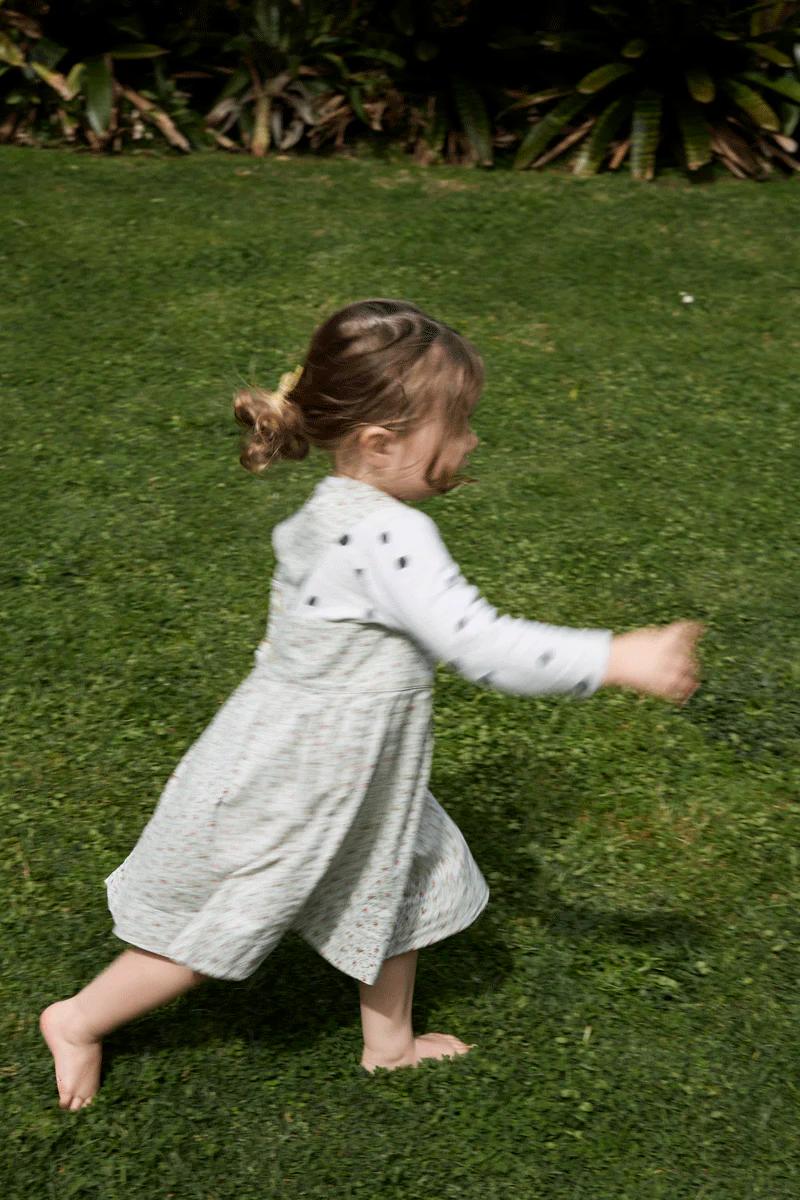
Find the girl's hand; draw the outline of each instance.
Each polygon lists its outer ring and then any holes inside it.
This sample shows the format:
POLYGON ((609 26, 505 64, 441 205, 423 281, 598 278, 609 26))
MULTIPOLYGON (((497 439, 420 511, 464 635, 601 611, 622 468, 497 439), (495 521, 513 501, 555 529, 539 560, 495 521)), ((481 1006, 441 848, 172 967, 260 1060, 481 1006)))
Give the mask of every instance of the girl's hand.
POLYGON ((699 687, 698 664, 695 655, 695 644, 705 632, 705 626, 698 622, 678 621, 664 627, 647 627, 613 637, 609 660, 603 686, 617 686, 629 688, 684 705, 699 687))

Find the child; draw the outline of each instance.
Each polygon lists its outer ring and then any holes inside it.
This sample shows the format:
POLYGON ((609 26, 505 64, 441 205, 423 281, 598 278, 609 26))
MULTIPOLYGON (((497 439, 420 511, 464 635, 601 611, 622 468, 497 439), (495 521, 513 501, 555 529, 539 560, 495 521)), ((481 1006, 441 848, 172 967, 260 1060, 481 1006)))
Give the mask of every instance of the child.
POLYGON ((278 392, 242 391, 235 400, 236 419, 253 431, 240 462, 256 474, 277 458, 304 459, 312 444, 329 452, 333 468, 300 509, 272 531, 276 560, 267 630, 250 672, 180 761, 136 847, 106 881, 115 934, 131 946, 80 992, 45 1009, 39 1023, 55 1062, 61 1108, 76 1110, 88 1104, 99 1086, 102 1037, 120 1025, 184 993, 208 977, 241 980, 252 974, 289 928, 299 932, 327 961, 359 981, 365 1070, 406 1066, 467 1052, 471 1047, 452 1035, 412 1033, 411 1005, 418 950, 470 926, 487 904, 488 888, 459 830, 427 789, 432 752, 431 699, 437 659, 475 683, 518 695, 561 693, 586 696, 614 684, 685 704, 698 685, 694 648, 703 626, 687 621, 625 633, 565 628, 499 615, 462 576, 429 516, 405 503, 444 493, 469 480, 456 472, 479 441, 468 423, 484 382, 481 359, 467 340, 407 302, 370 299, 336 312, 314 335, 303 370, 283 378, 278 392))

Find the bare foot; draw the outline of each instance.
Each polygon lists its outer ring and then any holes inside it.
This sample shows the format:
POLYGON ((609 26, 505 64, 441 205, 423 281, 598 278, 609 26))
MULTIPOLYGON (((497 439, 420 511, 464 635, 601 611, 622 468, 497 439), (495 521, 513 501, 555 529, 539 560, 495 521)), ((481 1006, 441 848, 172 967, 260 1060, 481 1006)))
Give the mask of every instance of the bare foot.
POLYGON ((423 1059, 441 1059, 447 1057, 454 1057, 467 1052, 477 1044, 467 1044, 452 1035, 432 1032, 416 1037, 403 1055, 392 1058, 383 1057, 365 1050, 362 1055, 361 1066, 371 1073, 378 1067, 391 1070, 401 1067, 416 1067, 423 1059))
POLYGON ((60 1107, 75 1112, 90 1103, 99 1086, 102 1051, 100 1042, 88 1036, 75 1012, 71 999, 54 1003, 40 1014, 40 1029, 54 1059, 60 1107))

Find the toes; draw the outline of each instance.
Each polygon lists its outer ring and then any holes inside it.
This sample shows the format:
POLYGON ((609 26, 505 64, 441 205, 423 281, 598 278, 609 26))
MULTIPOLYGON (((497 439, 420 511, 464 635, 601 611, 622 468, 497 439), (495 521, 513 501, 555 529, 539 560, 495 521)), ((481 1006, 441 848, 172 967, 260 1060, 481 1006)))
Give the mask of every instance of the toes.
POLYGON ((461 1040, 453 1035, 438 1035, 446 1042, 455 1049, 461 1052, 467 1051, 470 1047, 461 1040))

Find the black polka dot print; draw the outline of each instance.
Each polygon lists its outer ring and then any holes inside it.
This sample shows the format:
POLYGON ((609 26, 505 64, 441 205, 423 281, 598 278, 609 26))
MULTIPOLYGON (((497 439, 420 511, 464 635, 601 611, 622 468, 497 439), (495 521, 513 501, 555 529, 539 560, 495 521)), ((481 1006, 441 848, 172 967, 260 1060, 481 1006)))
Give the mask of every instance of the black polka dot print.
POLYGON ((316 604, 317 600, 317 596, 313 596, 309 598, 308 597, 307 604, 312 606, 316 604))
POLYGON ((365 616, 366 621, 371 621, 374 619, 375 613, 374 609, 371 608, 366 611, 365 616))
POLYGON ((360 567, 355 567, 357 568, 354 568, 355 573, 357 576, 361 576, 364 572, 364 568, 360 567))
POLYGON ((339 538, 339 543, 342 545, 347 545, 350 539, 349 535, 345 534, 339 538))
POLYGON ((379 540, 386 545, 390 540, 390 535, 388 531, 385 531, 380 534, 379 540))
POLYGON ((396 566, 401 569, 406 567, 408 564, 408 557, 402 556, 396 560, 396 566))
POLYGON ((467 618, 461 618, 456 624, 455 628, 458 631, 462 630, 467 624, 467 618))
POLYGON ((589 680, 583 680, 577 684, 574 689, 574 695, 580 695, 585 694, 589 688, 589 680))
POLYGON ((539 665, 544 666, 548 664, 554 657, 553 652, 549 651, 546 651, 539 657, 538 662, 539 665))

